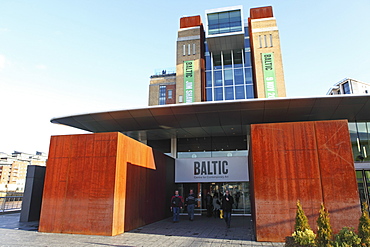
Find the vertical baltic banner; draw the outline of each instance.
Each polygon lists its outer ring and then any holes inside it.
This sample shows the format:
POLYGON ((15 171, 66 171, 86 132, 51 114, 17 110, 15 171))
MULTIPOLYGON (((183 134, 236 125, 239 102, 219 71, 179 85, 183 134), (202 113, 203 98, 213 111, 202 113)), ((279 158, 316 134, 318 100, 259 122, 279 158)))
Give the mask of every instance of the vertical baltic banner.
POLYGON ((194 102, 194 61, 184 61, 184 87, 185 103, 190 103, 194 102))
POLYGON ((276 79, 274 61, 274 54, 272 53, 262 53, 262 59, 263 71, 265 90, 265 97, 268 98, 274 98, 278 97, 278 95, 276 83, 276 79))

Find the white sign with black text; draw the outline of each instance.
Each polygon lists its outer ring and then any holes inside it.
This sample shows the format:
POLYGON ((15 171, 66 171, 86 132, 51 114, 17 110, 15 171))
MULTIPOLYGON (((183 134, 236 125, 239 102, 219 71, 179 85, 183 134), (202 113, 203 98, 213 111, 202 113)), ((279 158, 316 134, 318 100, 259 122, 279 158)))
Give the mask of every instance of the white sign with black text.
POLYGON ((175 183, 200 182, 236 182, 249 181, 248 166, 248 157, 216 157, 214 158, 196 158, 180 159, 176 159, 175 166, 175 183))

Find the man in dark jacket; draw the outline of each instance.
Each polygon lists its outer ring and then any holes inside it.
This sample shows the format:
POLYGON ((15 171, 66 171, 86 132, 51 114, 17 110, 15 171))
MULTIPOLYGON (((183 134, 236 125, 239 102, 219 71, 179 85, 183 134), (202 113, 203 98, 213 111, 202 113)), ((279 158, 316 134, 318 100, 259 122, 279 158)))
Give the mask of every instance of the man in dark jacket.
POLYGON ((179 195, 179 191, 177 189, 175 192, 175 195, 171 197, 171 207, 170 207, 173 213, 173 223, 179 222, 179 217, 180 209, 182 209, 183 205, 183 200, 182 196, 179 195))
POLYGON ((197 198, 196 200, 196 198, 195 194, 194 194, 192 189, 191 189, 188 196, 186 198, 185 204, 187 205, 187 209, 190 222, 194 220, 194 210, 197 198))
POLYGON ((228 190, 226 190, 222 200, 222 202, 223 216, 225 220, 227 227, 230 228, 231 217, 232 207, 233 203, 234 205, 234 200, 232 196, 230 195, 228 190))

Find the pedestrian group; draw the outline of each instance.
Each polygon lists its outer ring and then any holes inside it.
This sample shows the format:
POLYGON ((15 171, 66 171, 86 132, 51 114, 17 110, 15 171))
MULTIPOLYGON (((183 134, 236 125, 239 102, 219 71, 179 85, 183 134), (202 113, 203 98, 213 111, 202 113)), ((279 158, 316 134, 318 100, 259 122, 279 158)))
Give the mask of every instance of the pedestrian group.
MULTIPOLYGON (((207 210, 207 216, 210 217, 220 218, 225 220, 226 226, 228 228, 230 228, 231 219, 232 207, 234 203, 234 200, 228 189, 226 190, 224 195, 220 198, 218 192, 215 192, 213 198, 209 191, 205 198, 205 202, 207 210)), ((190 221, 194 221, 194 210, 198 200, 197 196, 194 194, 193 189, 190 189, 189 193, 185 199, 179 195, 179 191, 177 189, 174 194, 171 198, 171 204, 170 208, 173 214, 173 223, 179 223, 179 218, 180 211, 185 205, 187 208, 188 216, 190 221)), ((236 204, 236 208, 238 207, 236 204)), ((238 204, 238 198, 237 199, 238 204)))

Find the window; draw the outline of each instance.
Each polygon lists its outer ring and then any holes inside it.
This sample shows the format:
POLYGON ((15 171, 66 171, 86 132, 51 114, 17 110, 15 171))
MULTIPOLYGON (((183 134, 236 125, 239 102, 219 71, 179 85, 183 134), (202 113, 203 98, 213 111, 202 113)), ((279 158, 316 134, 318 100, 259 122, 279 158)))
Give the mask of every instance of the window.
POLYGON ((260 34, 259 37, 259 48, 262 48, 262 38, 260 34))
POLYGON ((173 90, 168 90, 167 93, 167 99, 172 99, 173 97, 173 90))
POLYGON ((234 100, 234 88, 232 87, 225 87, 225 100, 234 100))
POLYGON ((241 12, 240 10, 233 10, 235 11, 230 11, 215 13, 211 13, 207 15, 208 21, 208 34, 211 35, 225 33, 242 31, 242 27, 241 12))
POLYGON ((343 94, 351 94, 351 91, 349 82, 347 82, 342 85, 343 90, 343 94))
POLYGON ((223 62, 224 68, 231 68, 232 66, 232 57, 231 53, 223 53, 223 62))
POLYGON ((188 44, 188 55, 191 55, 191 46, 192 45, 188 44))
POLYGON ((267 38, 265 34, 264 37, 265 49, 267 46, 267 38))
POLYGON ((270 47, 273 47, 273 41, 272 34, 270 34, 270 47))
POLYGON ((193 47, 193 55, 197 54, 196 53, 196 46, 194 42, 193 47))
POLYGON ((206 74, 206 87, 212 87, 212 76, 211 72, 212 73, 211 71, 207 71, 206 74))
POLYGON ((222 69, 222 67, 221 54, 214 54, 213 57, 213 65, 215 70, 220 69, 222 69))
POLYGON ((245 63, 245 67, 250 67, 251 65, 251 56, 250 52, 245 52, 245 58, 244 56, 245 63))
POLYGON ((212 88, 206 88, 206 93, 207 101, 212 101, 212 88))
POLYGON ((166 99, 166 86, 161 85, 160 87, 159 85, 159 105, 165 105, 166 99))
POLYGON ((217 101, 222 101, 223 99, 223 88, 221 87, 217 87, 219 88, 215 88, 214 91, 214 98, 215 96, 214 100, 217 101))
POLYGON ((183 56, 187 55, 186 54, 186 47, 187 46, 183 45, 183 56))
POLYGON ((237 68, 241 67, 243 66, 242 57, 242 50, 238 50, 233 52, 234 67, 237 68))
POLYGON ((244 84, 243 70, 241 69, 235 69, 234 71, 234 75, 235 85, 239 85, 244 84))
POLYGON ((249 99, 254 98, 254 92, 253 85, 247 85, 247 98, 249 99))
POLYGON ((214 71, 214 84, 215 88, 217 86, 222 86, 222 71, 220 70, 218 71, 214 71))
POLYGON ((232 70, 228 69, 230 70, 224 70, 224 84, 227 85, 233 85, 233 75, 232 70))
POLYGON ((235 94, 236 92, 235 98, 238 99, 245 99, 245 91, 244 86, 236 86, 235 89, 235 94))

